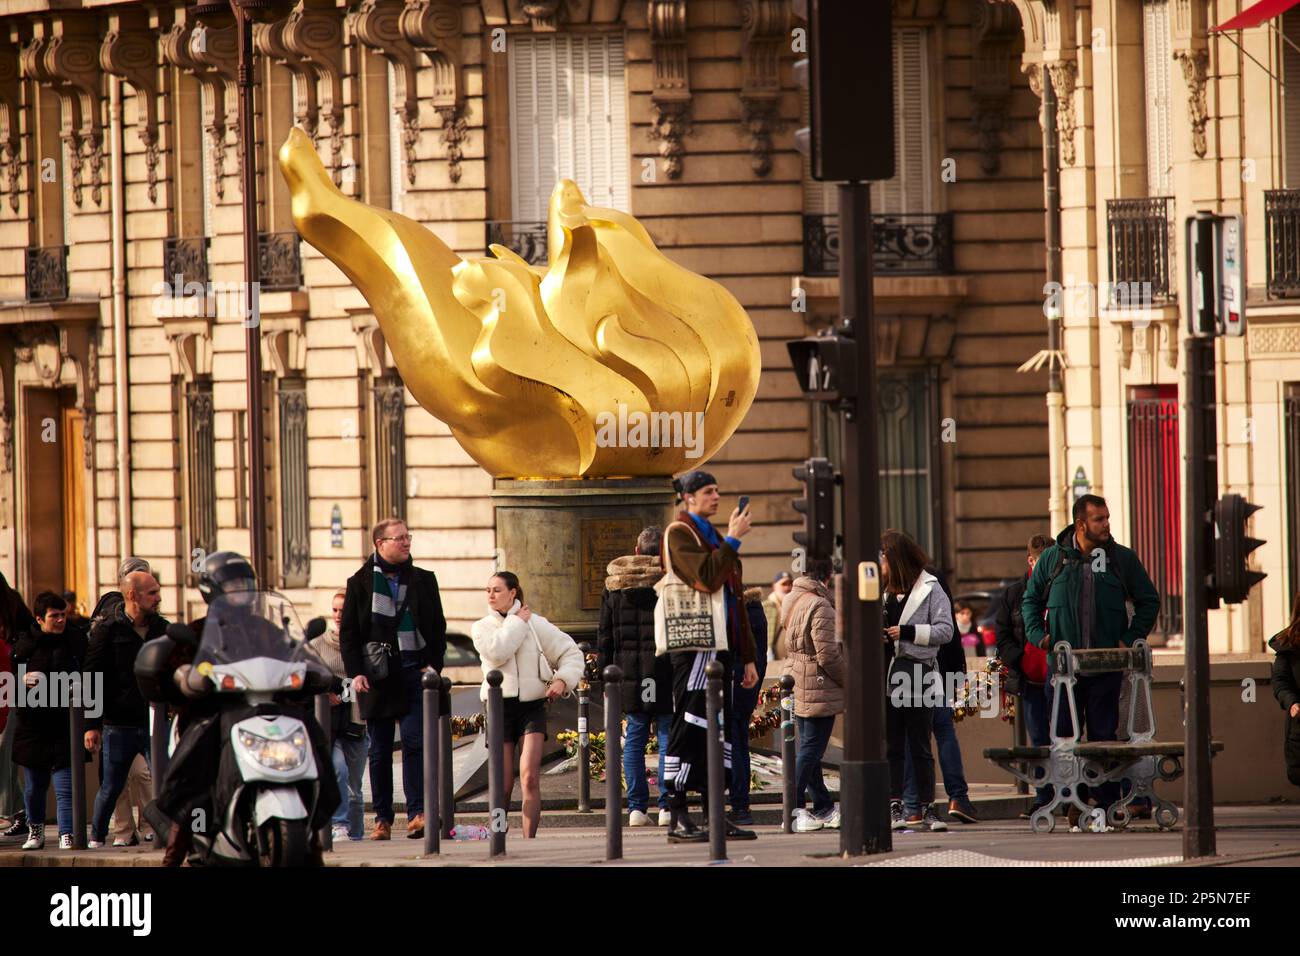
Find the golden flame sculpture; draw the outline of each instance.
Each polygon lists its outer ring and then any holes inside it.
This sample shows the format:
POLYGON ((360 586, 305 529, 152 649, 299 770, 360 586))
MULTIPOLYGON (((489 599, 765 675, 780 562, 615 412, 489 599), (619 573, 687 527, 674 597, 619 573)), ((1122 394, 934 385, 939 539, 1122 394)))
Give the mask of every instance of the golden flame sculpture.
POLYGON ((616 210, 589 206, 573 181, 561 180, 551 196, 548 215, 548 268, 533 267, 504 246, 491 247, 496 258, 462 259, 422 225, 402 215, 347 198, 333 184, 306 133, 295 127, 279 151, 279 165, 291 190, 293 222, 303 238, 337 264, 368 300, 404 381, 421 405, 448 425, 460 445, 486 470, 497 477, 559 479, 671 475, 701 465, 730 437, 752 404, 761 367, 757 335, 745 311, 725 288, 666 259, 636 219, 616 210))

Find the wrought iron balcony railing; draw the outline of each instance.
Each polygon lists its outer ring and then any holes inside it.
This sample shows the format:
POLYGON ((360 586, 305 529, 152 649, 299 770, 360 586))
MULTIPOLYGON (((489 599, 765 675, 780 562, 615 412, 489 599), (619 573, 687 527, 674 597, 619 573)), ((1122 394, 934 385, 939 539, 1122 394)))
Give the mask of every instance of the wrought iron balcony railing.
POLYGON ((261 291, 286 291, 300 289, 303 285, 303 279, 300 253, 299 234, 295 231, 259 234, 259 287, 261 291))
POLYGON ((25 261, 26 297, 29 302, 48 302, 65 300, 68 296, 67 246, 27 248, 25 261))
POLYGON ((1107 216, 1110 257, 1109 276, 1112 301, 1120 291, 1133 298, 1132 290, 1141 290, 1139 298, 1153 302, 1166 302, 1176 298, 1176 287, 1173 281, 1173 231, 1174 197, 1165 197, 1107 200, 1107 216))
POLYGON ((1271 297, 1287 298, 1300 297, 1300 190, 1293 189, 1265 190, 1265 232, 1267 255, 1267 294, 1271 297))
POLYGON ((486 221, 485 250, 496 244, 505 246, 533 265, 544 265, 547 260, 547 223, 543 221, 486 221))
POLYGON ((163 281, 169 286, 173 297, 180 297, 196 290, 201 294, 207 294, 209 281, 208 260, 209 238, 204 236, 185 238, 171 237, 164 239, 163 281))
MULTIPOLYGON (((873 216, 873 264, 876 275, 944 275, 952 273, 952 213, 929 214, 882 214, 873 216)), ((836 275, 839 267, 839 225, 837 215, 803 215, 804 274, 808 276, 836 275)))

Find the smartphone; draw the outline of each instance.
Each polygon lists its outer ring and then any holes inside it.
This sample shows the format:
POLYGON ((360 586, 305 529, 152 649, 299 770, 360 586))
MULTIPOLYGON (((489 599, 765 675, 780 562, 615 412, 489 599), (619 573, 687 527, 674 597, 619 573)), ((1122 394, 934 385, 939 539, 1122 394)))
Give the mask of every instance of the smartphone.
POLYGON ((748 508, 750 501, 750 496, 746 495, 743 495, 739 497, 738 511, 742 513, 748 508))

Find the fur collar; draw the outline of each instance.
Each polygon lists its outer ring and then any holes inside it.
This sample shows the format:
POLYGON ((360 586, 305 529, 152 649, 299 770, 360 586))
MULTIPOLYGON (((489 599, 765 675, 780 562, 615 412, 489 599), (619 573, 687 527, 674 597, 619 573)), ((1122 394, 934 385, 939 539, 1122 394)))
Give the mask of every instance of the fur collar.
POLYGON ((755 603, 761 603, 763 596, 763 592, 761 587, 753 587, 745 590, 743 597, 746 604, 755 603))
POLYGON ((627 555, 616 558, 608 564, 605 585, 606 589, 612 591, 648 587, 652 587, 665 575, 658 556, 644 555, 627 555))

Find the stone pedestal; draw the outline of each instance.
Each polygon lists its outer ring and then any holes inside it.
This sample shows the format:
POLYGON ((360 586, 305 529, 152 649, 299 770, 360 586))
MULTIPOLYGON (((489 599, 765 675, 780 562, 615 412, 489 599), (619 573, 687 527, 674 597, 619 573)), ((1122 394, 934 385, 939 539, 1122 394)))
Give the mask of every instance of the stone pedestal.
POLYGON ((497 545, 501 552, 499 568, 518 574, 529 606, 579 641, 588 640, 594 643, 607 564, 615 557, 633 553, 639 532, 648 525, 664 526, 672 517, 675 496, 668 478, 643 479, 557 480, 498 480, 493 494, 497 545))

